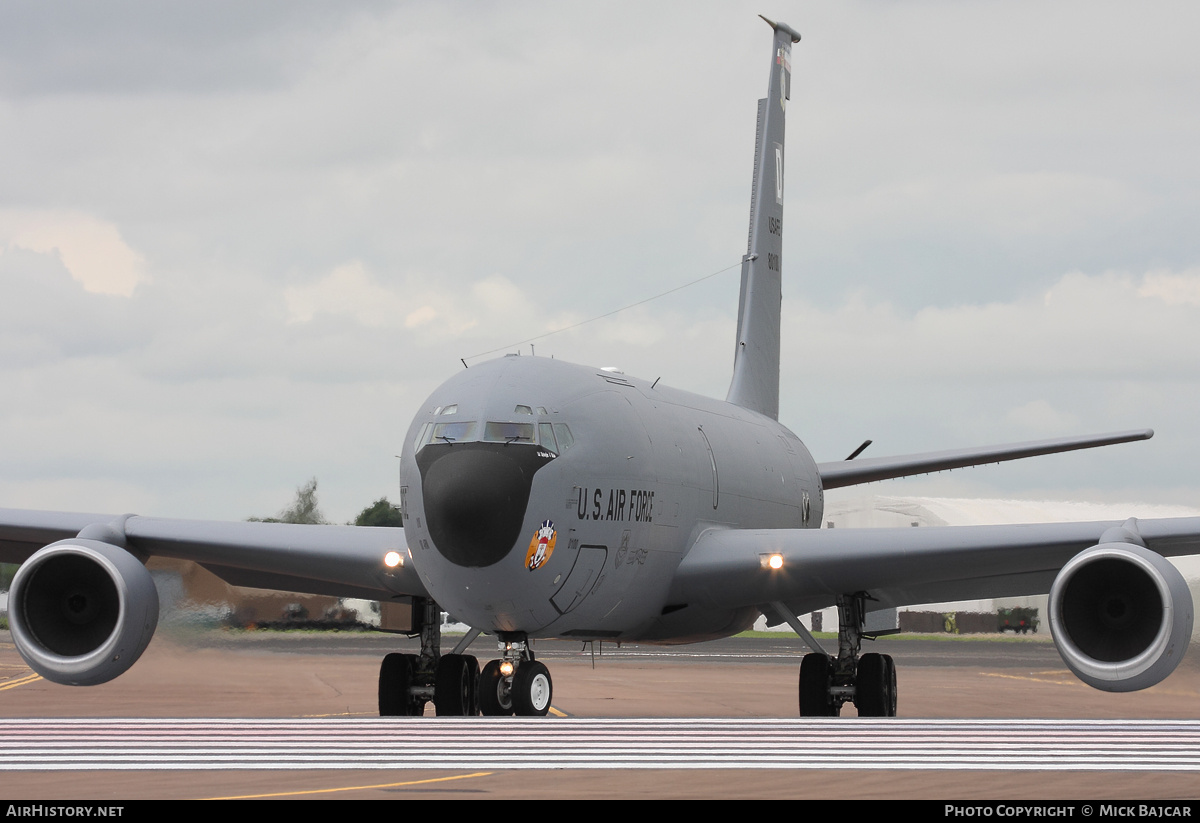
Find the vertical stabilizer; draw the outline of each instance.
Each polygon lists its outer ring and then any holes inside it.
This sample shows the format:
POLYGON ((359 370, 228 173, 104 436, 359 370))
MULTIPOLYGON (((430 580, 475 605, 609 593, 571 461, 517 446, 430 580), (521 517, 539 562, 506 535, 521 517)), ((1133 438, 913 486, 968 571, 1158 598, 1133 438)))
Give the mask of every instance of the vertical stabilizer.
POLYGON ((733 375, 727 401, 777 419, 779 395, 782 224, 784 181, 784 132, 786 103, 790 96, 790 64, 791 44, 800 40, 800 35, 787 25, 764 19, 774 30, 772 60, 768 96, 759 101, 748 249, 742 265, 738 323, 733 375))

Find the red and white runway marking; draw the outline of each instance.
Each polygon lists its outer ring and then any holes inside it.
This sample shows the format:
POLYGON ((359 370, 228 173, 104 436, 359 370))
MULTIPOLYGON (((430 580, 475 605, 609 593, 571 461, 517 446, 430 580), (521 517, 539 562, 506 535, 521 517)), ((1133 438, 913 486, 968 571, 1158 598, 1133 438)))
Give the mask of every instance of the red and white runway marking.
POLYGON ((625 769, 742 768, 982 770, 1107 770, 1200 771, 1200 721, 1144 721, 780 719, 374 718, 370 719, 58 719, 0 720, 0 770, 395 769, 625 769))

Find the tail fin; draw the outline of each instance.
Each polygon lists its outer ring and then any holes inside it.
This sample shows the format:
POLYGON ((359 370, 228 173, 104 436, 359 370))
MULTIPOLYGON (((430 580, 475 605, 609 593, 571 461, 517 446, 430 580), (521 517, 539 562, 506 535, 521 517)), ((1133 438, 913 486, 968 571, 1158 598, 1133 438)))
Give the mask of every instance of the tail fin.
POLYGON ((774 30, 772 64, 767 98, 759 100, 748 251, 743 261, 733 379, 726 400, 777 420, 779 397, 782 220, 784 180, 784 133, 786 100, 790 98, 790 62, 791 44, 800 40, 800 34, 785 24, 764 19, 774 30))

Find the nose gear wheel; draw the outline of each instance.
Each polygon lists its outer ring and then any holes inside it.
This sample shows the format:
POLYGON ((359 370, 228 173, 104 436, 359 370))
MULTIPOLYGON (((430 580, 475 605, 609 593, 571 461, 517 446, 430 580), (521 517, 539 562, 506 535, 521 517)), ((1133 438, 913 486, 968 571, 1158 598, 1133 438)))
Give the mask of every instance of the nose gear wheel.
POLYGON ((503 659, 490 661, 484 667, 479 679, 479 709, 486 716, 545 716, 551 707, 553 686, 548 668, 540 662, 536 661, 526 641, 505 641, 500 647, 504 655, 503 659), (511 666, 510 674, 505 675, 501 669, 511 666))
POLYGON ((519 667, 513 677, 512 697, 514 713, 519 716, 545 716, 549 710, 552 694, 552 682, 547 667, 539 661, 527 661, 519 667))
POLYGON ((478 699, 479 710, 485 716, 509 716, 513 714, 513 704, 511 692, 511 678, 504 677, 500 671, 501 660, 490 660, 483 668, 479 678, 478 699))

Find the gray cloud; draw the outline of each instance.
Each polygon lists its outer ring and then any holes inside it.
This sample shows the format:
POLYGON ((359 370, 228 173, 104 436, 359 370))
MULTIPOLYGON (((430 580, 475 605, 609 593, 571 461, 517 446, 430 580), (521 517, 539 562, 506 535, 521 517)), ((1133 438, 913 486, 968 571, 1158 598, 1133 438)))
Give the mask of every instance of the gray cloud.
MULTIPOLYGON (((0 379, 13 388, 0 410, 0 499, 4 504, 225 517, 276 512, 305 478, 319 476, 326 512, 342 519, 394 487, 398 444, 418 403, 467 356, 608 311, 735 263, 744 251, 755 103, 766 81, 767 28, 745 4, 359 4, 5 4, 0 18, 0 151, 0 211, 82 214, 113 228, 145 271, 129 297, 87 293, 51 252, 22 249, 0 236, 0 379)), ((1199 263, 1199 64, 1189 37, 1192 6, 915 4, 848 3, 804 8, 789 114, 783 417, 823 460, 842 457, 869 435, 879 454, 1145 425, 1160 429, 1150 444, 910 482, 902 488, 1165 498, 1181 502, 1193 493, 1200 447, 1189 412, 1198 405, 1195 306, 1185 298, 1199 263)), ((731 363, 737 272, 536 345, 538 353, 607 366, 721 397, 731 363)))
POLYGON ((349 22, 383 11, 388 4, 358 0, 333 7, 317 2, 270 0, 253 3, 219 0, 197 4, 116 0, 102 4, 71 0, 49 4, 28 0, 13 0, 0 8, 0 91, 13 96, 100 94, 194 93, 209 94, 285 85, 303 71, 311 48, 349 22))

